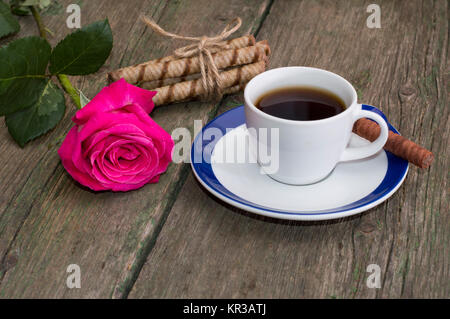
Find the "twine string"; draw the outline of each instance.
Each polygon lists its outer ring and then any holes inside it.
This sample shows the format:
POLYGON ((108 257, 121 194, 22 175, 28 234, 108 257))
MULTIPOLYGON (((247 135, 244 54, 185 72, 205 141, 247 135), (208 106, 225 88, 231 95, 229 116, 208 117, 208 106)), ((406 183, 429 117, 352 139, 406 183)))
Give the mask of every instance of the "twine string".
POLYGON ((203 36, 199 37, 183 36, 169 32, 160 27, 154 20, 144 16, 142 18, 143 22, 159 34, 173 39, 186 40, 195 43, 176 49, 174 52, 174 56, 178 58, 188 58, 198 56, 201 75, 201 82, 205 93, 202 97, 203 99, 210 100, 215 99, 220 100, 223 94, 223 88, 219 71, 214 61, 211 50, 228 50, 230 47, 224 40, 239 29, 242 23, 241 19, 238 17, 232 20, 223 30, 220 34, 211 37, 203 36))

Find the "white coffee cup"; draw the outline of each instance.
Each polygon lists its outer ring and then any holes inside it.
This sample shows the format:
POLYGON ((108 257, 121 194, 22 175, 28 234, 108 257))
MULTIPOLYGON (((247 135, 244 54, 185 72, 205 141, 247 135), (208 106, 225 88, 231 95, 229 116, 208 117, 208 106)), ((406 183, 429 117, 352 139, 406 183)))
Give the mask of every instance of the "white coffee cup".
MULTIPOLYGON (((331 72, 311 67, 283 67, 264 72, 255 77, 247 84, 244 92, 246 124, 250 134, 250 149, 257 150, 262 145, 267 148, 269 153, 278 152, 278 168, 274 171, 267 171, 267 174, 277 181, 289 184, 300 185, 315 183, 327 177, 333 170, 338 162, 356 160, 368 157, 380 151, 386 143, 388 136, 388 128, 384 119, 374 112, 363 110, 361 104, 357 104, 357 95, 355 90, 349 82, 340 76, 331 72), (320 120, 302 121, 282 119, 268 114, 257 108, 255 104, 260 97, 266 93, 280 88, 299 87, 303 86, 318 88, 332 92, 343 100, 346 106, 344 111, 334 116, 320 120), (377 122, 381 128, 380 136, 373 142, 365 146, 352 148, 348 146, 354 122, 361 118, 368 118, 377 122), (278 129, 279 138, 275 146, 271 138, 260 138, 260 128, 270 132, 273 129, 278 129)), ((256 156, 263 170, 266 170, 257 151, 256 156)))

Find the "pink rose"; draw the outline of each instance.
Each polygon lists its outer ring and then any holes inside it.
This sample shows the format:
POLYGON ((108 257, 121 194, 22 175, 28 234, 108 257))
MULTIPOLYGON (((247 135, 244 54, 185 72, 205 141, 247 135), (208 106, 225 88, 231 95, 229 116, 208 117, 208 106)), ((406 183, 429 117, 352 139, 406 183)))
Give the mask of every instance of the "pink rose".
POLYGON ((107 190, 118 191, 127 191, 139 188, 148 183, 156 183, 171 161, 174 143, 170 135, 148 116, 154 107, 152 98, 156 93, 139 88, 129 84, 122 79, 104 88, 84 107, 76 113, 72 120, 76 124, 68 133, 58 152, 65 168, 75 180, 95 191, 107 190))

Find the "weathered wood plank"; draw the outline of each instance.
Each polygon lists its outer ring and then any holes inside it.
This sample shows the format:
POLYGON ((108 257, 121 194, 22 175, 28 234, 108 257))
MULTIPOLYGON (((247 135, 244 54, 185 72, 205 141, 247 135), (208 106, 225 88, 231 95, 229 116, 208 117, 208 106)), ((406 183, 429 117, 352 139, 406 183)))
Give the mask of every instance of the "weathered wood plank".
MULTIPOLYGON (((257 217, 226 205, 212 197, 190 175, 179 196, 129 296, 133 298, 151 297, 228 298, 232 297, 249 298, 305 298, 445 297, 450 296, 450 224, 447 176, 449 163, 448 143, 450 128, 447 85, 448 15, 448 1, 377 1, 381 8, 381 29, 366 28, 366 2, 362 1, 278 1, 274 3, 257 39, 268 39, 272 49, 271 67, 290 65, 304 65, 324 68, 340 74, 355 84, 361 102, 379 106, 402 133, 433 151, 438 157, 429 171, 412 167, 404 184, 394 196, 378 207, 358 216, 327 222, 289 222, 257 217), (382 289, 368 289, 366 267, 373 262, 381 267, 382 289)), ((220 112, 230 108, 225 101, 220 112)))
MULTIPOLYGON (((0 159, 4 164, 0 170, 1 179, 0 228, 0 297, 41 297, 122 297, 130 288, 171 207, 188 171, 188 165, 171 165, 158 184, 148 185, 139 190, 127 193, 93 193, 77 185, 63 169, 56 152, 57 146, 47 149, 47 145, 56 138, 66 133, 72 125, 70 119, 76 110, 69 107, 65 118, 53 132, 31 143, 22 151, 10 139, 2 120, 0 148, 0 159), (66 286, 66 269, 69 264, 79 264, 82 274, 82 288, 69 290, 66 286)), ((125 1, 84 1, 82 8, 82 25, 108 16, 114 35, 114 46, 112 54, 107 63, 97 74, 81 78, 74 78, 74 84, 92 98, 105 84, 105 72, 128 64, 141 62, 167 54, 180 45, 157 36, 138 21, 139 14, 147 14, 171 31, 191 35, 209 34, 220 31, 229 20, 239 15, 245 22, 238 33, 244 34, 258 27, 260 18, 269 1, 146 1, 129 0, 125 1)), ((165 129, 170 132, 177 127, 186 127, 192 130, 194 118, 205 121, 216 111, 217 106, 211 103, 188 103, 159 108, 151 116, 165 129)), ((64 14, 44 18, 50 29, 58 32, 58 39, 52 39, 53 44, 69 31, 64 24, 66 18, 64 14)), ((34 21, 27 19, 25 32, 33 33, 34 21)), ((64 8, 71 1, 63 1, 64 8)))

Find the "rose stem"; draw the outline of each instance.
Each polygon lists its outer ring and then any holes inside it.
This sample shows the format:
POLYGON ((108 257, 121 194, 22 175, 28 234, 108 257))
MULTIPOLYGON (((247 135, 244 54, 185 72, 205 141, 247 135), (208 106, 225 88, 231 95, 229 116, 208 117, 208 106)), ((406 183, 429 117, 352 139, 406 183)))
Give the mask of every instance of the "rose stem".
MULTIPOLYGON (((63 88, 69 95, 72 99, 75 105, 80 109, 82 108, 79 95, 78 90, 74 88, 67 75, 63 74, 56 74, 57 77, 60 83, 63 88)), ((38 10, 36 6, 31 6, 30 8, 33 16, 36 22, 41 37, 47 40, 46 28, 42 21, 41 17, 38 10)))
POLYGON ((72 85, 67 75, 63 74, 58 74, 57 77, 60 83, 64 89, 69 95, 79 110, 82 108, 78 91, 72 85))
POLYGON ((45 27, 43 23, 40 15, 36 6, 31 6, 30 9, 35 20, 41 37, 47 40, 45 27))

